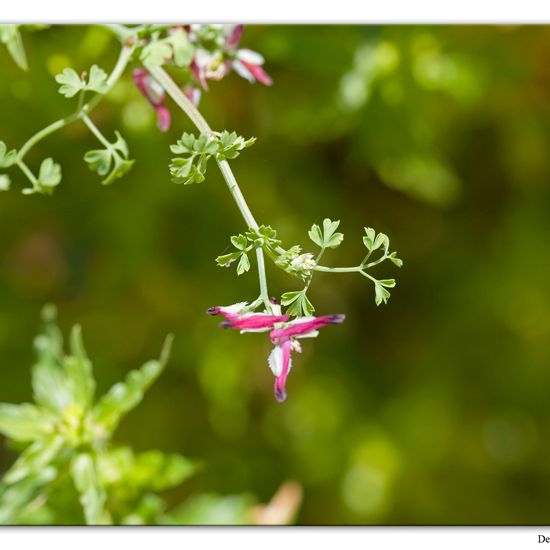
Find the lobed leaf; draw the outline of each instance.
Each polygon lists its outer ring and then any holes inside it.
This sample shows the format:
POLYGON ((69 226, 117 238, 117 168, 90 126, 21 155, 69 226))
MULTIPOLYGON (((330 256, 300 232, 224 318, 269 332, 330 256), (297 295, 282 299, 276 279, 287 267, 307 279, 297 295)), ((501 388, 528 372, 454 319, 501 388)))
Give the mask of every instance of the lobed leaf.
POLYGON ((53 431, 54 425, 53 417, 45 411, 34 405, 25 403, 20 405, 0 403, 0 433, 15 441, 27 442, 42 438, 48 435, 53 431))

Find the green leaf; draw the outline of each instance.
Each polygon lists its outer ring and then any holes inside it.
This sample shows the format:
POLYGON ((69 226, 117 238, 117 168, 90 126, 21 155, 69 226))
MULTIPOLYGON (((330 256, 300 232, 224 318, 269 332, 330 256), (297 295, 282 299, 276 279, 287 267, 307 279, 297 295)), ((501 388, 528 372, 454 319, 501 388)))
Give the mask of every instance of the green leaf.
POLYGON ((385 288, 386 286, 390 288, 395 286, 395 280, 376 281, 374 282, 375 286, 375 302, 378 307, 382 302, 386 304, 391 295, 389 291, 385 288))
POLYGON ((145 392, 158 377, 164 368, 169 356, 172 340, 170 335, 166 340, 159 360, 149 361, 139 369, 130 372, 124 382, 116 383, 99 401, 92 410, 93 421, 102 427, 106 433, 111 433, 118 425, 123 416, 140 403, 143 398, 145 392))
POLYGON ((314 223, 308 233, 308 234, 311 240, 320 247, 323 248, 324 246, 324 241, 323 234, 319 226, 315 224, 314 223))
POLYGON ((132 167, 134 160, 128 160, 129 152, 128 147, 126 142, 118 131, 115 131, 116 141, 107 148, 88 151, 84 156, 84 159, 90 169, 96 172, 103 177, 102 184, 107 185, 113 183, 116 179, 125 175, 132 167))
POLYGON ((62 369, 56 362, 52 361, 39 360, 32 368, 32 383, 35 401, 53 413, 61 416, 69 405, 73 402, 71 389, 67 379, 62 369))
POLYGON ((8 176, 4 174, 0 174, 0 191, 5 191, 9 190, 11 183, 9 176, 8 176))
POLYGON ((402 267, 403 265, 403 261, 399 258, 396 256, 396 252, 392 252, 388 257, 392 263, 398 267, 402 267))
POLYGON ((363 237, 363 241, 367 249, 372 252, 382 247, 386 255, 388 253, 389 245, 389 238, 383 233, 376 234, 375 230, 371 228, 365 228, 366 236, 363 237))
POLYGON ((299 291, 286 292, 281 297, 281 305, 285 306, 289 306, 285 312, 289 315, 298 317, 305 316, 311 316, 315 312, 315 308, 306 296, 306 289, 299 291))
POLYGON ((250 262, 247 254, 242 252, 239 263, 237 267, 237 273, 239 276, 248 271, 249 271, 250 267, 250 262))
POLYGON ((193 152, 193 147, 195 140, 195 135, 187 133, 183 133, 181 138, 174 145, 170 145, 170 150, 175 154, 182 154, 189 153, 193 152))
POLYGON ((246 232, 247 239, 253 243, 255 247, 259 247, 268 246, 275 248, 281 244, 280 240, 276 238, 278 232, 269 226, 262 225, 257 230, 251 229, 246 232))
POLYGON ((233 252, 235 253, 230 253, 225 255, 219 256, 216 259, 218 266, 223 267, 228 267, 241 256, 241 252, 233 252))
POLYGON ((217 138, 219 145, 219 149, 216 157, 218 161, 234 159, 239 156, 241 150, 245 148, 249 147, 255 143, 256 139, 255 137, 245 140, 242 136, 238 136, 236 132, 222 131, 217 138))
POLYGON ((61 181, 61 169, 60 165, 54 162, 52 158, 46 158, 41 164, 38 179, 38 183, 41 191, 47 194, 51 194, 53 190, 61 181))
POLYGON ((100 149, 98 150, 92 150, 85 153, 84 159, 88 166, 91 170, 97 172, 101 176, 105 176, 109 171, 111 164, 111 152, 106 149, 100 149))
POLYGON ((109 175, 102 182, 103 185, 108 185, 112 184, 115 180, 122 177, 129 172, 133 165, 135 161, 133 160, 120 159, 120 157, 115 156, 113 169, 109 175))
POLYGON ((105 487, 110 488, 124 498, 134 498, 136 494, 144 490, 150 490, 159 491, 174 487, 190 477, 197 471, 198 465, 179 454, 167 454, 154 450, 136 454, 130 447, 120 447, 101 455, 99 463, 99 469, 101 480, 105 487))
POLYGON ((102 94, 106 93, 108 89, 107 81, 108 77, 107 73, 96 65, 95 64, 91 67, 89 76, 88 81, 84 89, 102 94))
POLYGON ((335 221, 325 218, 323 222, 323 230, 317 225, 313 225, 308 233, 311 240, 321 248, 336 248, 341 244, 344 238, 344 234, 335 232, 341 222, 339 220, 335 221))
POLYGON ((55 76, 55 81, 61 85, 58 92, 65 97, 68 98, 74 97, 78 93, 86 88, 86 82, 78 75, 74 69, 70 68, 65 68, 61 73, 55 76))
POLYGON ((54 467, 50 466, 42 469, 34 475, 26 477, 18 482, 13 484, 0 483, 0 524, 20 524, 19 515, 29 503, 39 496, 46 486, 52 482, 57 476, 57 471, 54 467))
POLYGON ((246 236, 240 234, 236 236, 232 236, 230 240, 234 247, 241 251, 246 251, 248 242, 246 236))
POLYGON ((54 426, 53 417, 33 404, 23 404, 17 405, 0 403, 0 433, 15 441, 27 442, 44 437, 52 433, 54 426))
POLYGON ((364 228, 367 235, 363 237, 363 240, 364 244, 369 251, 373 251, 374 249, 374 242, 376 235, 375 230, 369 227, 370 228, 364 228))
POLYGON ((13 149, 8 152, 6 144, 2 141, 0 141, 0 168, 7 168, 11 166, 16 162, 17 158, 17 151, 13 149))
POLYGON ((70 340, 71 356, 66 356, 63 363, 69 387, 70 387, 74 402, 84 407, 89 407, 92 403, 95 390, 95 382, 92 371, 92 365, 85 352, 82 341, 81 326, 75 325, 72 330, 70 340))
POLYGON ((104 491, 100 484, 93 458, 89 453, 81 453, 74 456, 71 462, 71 475, 76 488, 79 494, 79 500, 84 512, 85 521, 89 525, 95 525, 101 523, 106 496, 104 491))
POLYGON ((220 496, 213 494, 202 494, 191 498, 174 510, 170 511, 163 519, 163 524, 174 525, 249 525, 252 520, 251 512, 253 507, 256 503, 254 498, 250 495, 240 495, 220 496))
POLYGON ((176 31, 171 33, 167 39, 172 48, 174 61, 175 64, 180 67, 187 67, 192 61, 194 53, 194 48, 192 44, 189 40, 186 33, 181 28, 176 31))
POLYGON ((173 49, 170 43, 164 39, 158 39, 158 33, 155 33, 152 37, 151 41, 141 50, 140 58, 144 65, 155 66, 160 66, 169 61, 173 54, 173 49))
POLYGON ((2 24, 0 27, 0 42, 6 45, 8 51, 18 67, 24 70, 28 69, 27 59, 21 36, 18 29, 20 25, 14 24, 2 24))
POLYGON ((6 473, 2 481, 8 484, 13 484, 29 476, 36 475, 44 468, 54 461, 62 449, 64 441, 62 435, 54 435, 44 439, 39 439, 32 444, 21 454, 13 465, 6 473))

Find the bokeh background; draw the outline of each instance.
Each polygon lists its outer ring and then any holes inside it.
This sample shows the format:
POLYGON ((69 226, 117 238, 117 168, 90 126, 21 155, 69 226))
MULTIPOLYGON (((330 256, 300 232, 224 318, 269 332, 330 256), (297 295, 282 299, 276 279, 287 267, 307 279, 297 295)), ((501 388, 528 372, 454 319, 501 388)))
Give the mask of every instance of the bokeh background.
MULTIPOLYGON (((285 479, 302 483, 305 497, 296 522, 304 524, 547 524, 550 517, 549 395, 550 381, 550 26, 247 26, 241 45, 262 52, 274 86, 251 85, 233 74, 204 94, 200 107, 212 126, 258 137, 258 143, 232 164, 257 220, 277 228, 285 243, 308 246, 307 229, 327 216, 342 221, 345 243, 325 257, 330 265, 354 265, 365 255, 360 236, 366 224, 387 233, 405 266, 383 266, 378 274, 399 279, 388 306, 375 307, 373 287, 362 276, 316 274, 310 293, 319 313, 346 312, 346 324, 324 330, 316 341, 306 341, 289 378, 289 401, 279 406, 272 397, 273 378, 265 362, 271 346, 264 336, 221 331, 205 309, 256 297, 257 279, 253 272, 237 279, 234 271, 215 267, 214 258, 228 249, 228 236, 245 228, 214 165, 203 185, 175 186, 168 176, 169 147, 191 124, 176 113, 170 133, 158 133, 153 112, 126 77, 92 115, 107 136, 120 129, 137 162, 129 175, 105 188, 81 159, 96 144, 83 125, 77 123, 39 144, 28 158, 34 168, 47 155, 62 163, 64 178, 52 197, 20 195, 24 180, 13 172, 12 190, 0 194, 0 401, 21 402, 30 399, 31 345, 43 303, 56 302, 63 329, 80 321, 101 392, 148 358, 156 357, 166 332, 177 335, 169 368, 119 430, 117 439, 141 450, 156 448, 202 460, 205 466, 199 475, 167 495, 174 504, 197 492, 249 493, 266 502, 285 479)), ((0 139, 17 148, 35 131, 69 112, 73 105, 57 93, 53 76, 65 67, 113 66, 119 48, 107 31, 91 26, 62 26, 24 35, 31 71, 24 73, 0 50, 0 139)), ((271 294, 298 289, 295 280, 270 267, 271 294)), ((16 455, 0 442, 0 470, 5 470, 16 455)))

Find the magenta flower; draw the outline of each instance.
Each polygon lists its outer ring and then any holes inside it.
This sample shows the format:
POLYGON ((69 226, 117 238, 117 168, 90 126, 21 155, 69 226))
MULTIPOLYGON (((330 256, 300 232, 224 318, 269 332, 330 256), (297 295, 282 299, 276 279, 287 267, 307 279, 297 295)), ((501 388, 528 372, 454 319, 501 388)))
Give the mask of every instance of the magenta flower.
POLYGON ((295 339, 300 338, 317 337, 318 333, 318 329, 329 324, 337 324, 342 323, 345 319, 345 315, 341 314, 336 314, 319 317, 310 317, 298 318, 285 324, 282 328, 273 328, 270 332, 271 341, 276 344, 268 359, 268 363, 275 377, 274 391, 275 397, 278 402, 282 402, 286 400, 286 379, 292 367, 292 362, 291 351, 301 352, 301 344, 295 339))
POLYGON ((140 91, 157 113, 157 126, 163 132, 169 129, 171 121, 171 115, 164 103, 165 97, 164 89, 153 78, 145 68, 138 68, 133 71, 133 78, 134 82, 140 91))
POLYGON ((264 313, 248 312, 240 313, 247 304, 244 302, 235 304, 231 306, 222 306, 210 308, 207 313, 211 315, 222 315, 226 319, 219 325, 224 328, 231 328, 243 331, 253 331, 262 332, 271 329, 275 323, 282 323, 287 321, 291 318, 287 315, 271 315, 264 313))
POLYGON ((220 306, 211 308, 206 312, 212 315, 222 315, 225 319, 220 326, 227 328, 231 328, 245 332, 270 332, 270 339, 275 346, 268 359, 268 365, 275 376, 274 393, 277 402, 283 402, 286 398, 286 381, 292 366, 292 351, 301 352, 301 346, 298 339, 303 338, 314 337, 318 336, 318 329, 329 324, 335 324, 342 323, 345 319, 345 315, 340 314, 317 317, 303 317, 289 321, 290 315, 280 315, 280 306, 274 305, 273 308, 277 311, 275 315, 253 312, 243 312, 247 305, 246 301, 228 306, 220 306))

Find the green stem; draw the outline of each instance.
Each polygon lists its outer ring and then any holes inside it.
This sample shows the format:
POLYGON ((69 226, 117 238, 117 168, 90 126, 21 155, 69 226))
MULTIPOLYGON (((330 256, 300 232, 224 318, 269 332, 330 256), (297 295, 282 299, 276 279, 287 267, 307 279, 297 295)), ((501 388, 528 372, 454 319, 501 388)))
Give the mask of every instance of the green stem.
POLYGON ((316 265, 313 269, 316 271, 325 272, 338 273, 361 272, 364 266, 347 267, 331 267, 316 265))
POLYGON ((81 115, 82 120, 94 135, 107 150, 113 150, 113 146, 103 135, 97 127, 92 121, 85 113, 81 115))
POLYGON ((257 248, 256 251, 257 262, 259 279, 260 289, 260 293, 265 306, 268 313, 273 313, 271 303, 269 297, 267 285, 265 266, 264 259, 263 251, 261 248, 257 248))
POLYGON ((58 120, 45 127, 29 138, 19 150, 17 160, 22 161, 31 148, 44 138, 58 130, 79 119, 93 110, 101 100, 112 88, 119 79, 123 73, 135 49, 135 45, 125 45, 121 50, 115 66, 107 80, 107 88, 105 94, 101 95, 97 95, 76 112, 68 116, 58 120))
MULTIPOLYGON (((175 102, 185 113, 201 133, 212 137, 213 132, 209 125, 202 115, 162 67, 146 64, 146 68, 175 102)), ((227 185, 229 190, 235 201, 248 227, 255 230, 259 227, 242 193, 228 162, 226 161, 217 161, 218 166, 227 185)), ((262 248, 257 248, 256 253, 258 266, 260 289, 262 298, 267 311, 271 313, 272 309, 268 294, 265 269, 264 254, 262 248)))
POLYGON ((17 159, 16 164, 29 180, 33 186, 34 190, 39 188, 39 183, 37 179, 29 168, 24 162, 25 161, 17 159))

